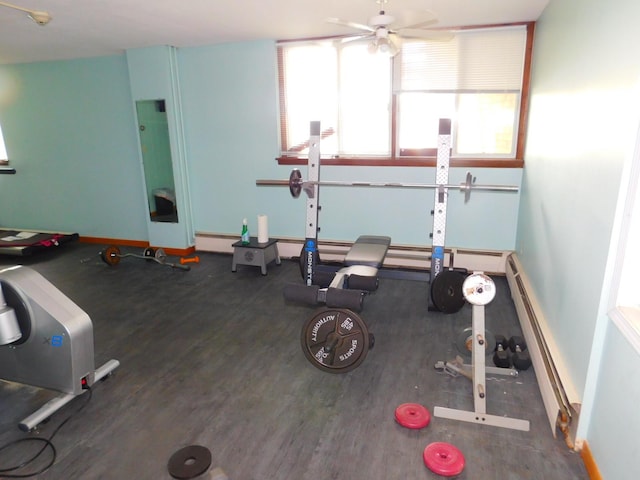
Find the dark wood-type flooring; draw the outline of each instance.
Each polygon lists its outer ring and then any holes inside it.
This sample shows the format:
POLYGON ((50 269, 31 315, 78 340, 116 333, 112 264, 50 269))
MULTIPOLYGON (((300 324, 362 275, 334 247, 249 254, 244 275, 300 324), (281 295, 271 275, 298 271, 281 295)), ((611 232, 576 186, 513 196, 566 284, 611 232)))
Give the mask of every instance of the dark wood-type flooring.
MULTIPOLYGON (((88 403, 86 393, 73 401, 28 435, 17 428, 17 424, 53 396, 50 392, 0 381, 0 444, 30 436, 48 438, 66 417, 73 416, 52 438, 58 454, 54 466, 36 478, 67 480, 170 480, 166 464, 173 453, 188 445, 203 445, 212 452, 211 470, 199 478, 208 479, 214 467, 221 467, 231 480, 285 479, 289 480, 442 479, 424 466, 421 453, 428 444, 438 441, 451 443, 463 452, 467 464, 459 479, 525 479, 564 480, 588 478, 580 456, 570 451, 561 438, 552 436, 532 368, 516 378, 490 377, 487 381, 488 413, 531 420, 531 431, 525 432, 436 418, 423 430, 409 430, 394 422, 394 411, 401 403, 414 402, 428 407, 443 406, 473 410, 470 382, 463 377, 455 378, 434 370, 435 362, 453 358, 458 352, 454 344, 461 331, 472 323, 470 305, 452 316, 427 311, 427 283, 381 278, 379 290, 367 298, 361 314, 377 341, 362 365, 349 373, 336 375, 319 371, 304 358, 300 346, 300 326, 314 311, 312 307, 285 304, 281 292, 287 282, 301 282, 297 262, 283 260, 282 266, 269 265, 268 276, 262 276, 258 267, 241 266, 232 274, 230 255, 199 253, 201 261, 187 273, 138 258, 124 258, 118 266, 108 266, 98 258, 101 246, 77 243, 30 257, 1 257, 0 267, 22 264, 36 270, 90 315, 93 323, 96 367, 113 358, 122 363, 113 376, 95 385, 88 403)), ((519 335, 520 329, 505 278, 497 277, 498 296, 486 309, 487 328, 496 334, 519 335)), ((0 451, 0 469, 21 461, 30 447, 21 444, 0 451)), ((43 458, 21 473, 36 468, 47 460, 43 458)), ((123 252, 142 253, 136 249, 122 248, 123 252)))

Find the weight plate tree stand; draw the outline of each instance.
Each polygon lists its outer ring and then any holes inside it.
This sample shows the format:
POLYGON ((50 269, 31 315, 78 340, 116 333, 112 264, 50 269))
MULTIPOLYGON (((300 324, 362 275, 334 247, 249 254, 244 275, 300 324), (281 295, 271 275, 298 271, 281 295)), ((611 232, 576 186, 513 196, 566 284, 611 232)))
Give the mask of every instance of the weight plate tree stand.
MULTIPOLYGON (((458 361, 445 363, 441 362, 436 363, 436 369, 453 374, 461 374, 471 380, 474 406, 474 411, 468 411, 438 406, 434 408, 434 416, 473 423, 525 431, 529 431, 530 426, 529 421, 498 415, 488 414, 486 406, 487 399, 486 378, 486 373, 497 375, 511 375, 518 372, 510 369, 494 367, 487 367, 485 361, 488 340, 485 328, 485 305, 491 302, 495 294, 495 284, 491 278, 480 272, 476 272, 468 276, 463 285, 464 298, 472 305, 472 330, 470 334, 471 352, 471 364, 462 364, 458 361)), ((495 347, 495 339, 492 348, 495 347)))
POLYGON ((372 344, 372 339, 363 320, 355 312, 345 309, 327 309, 319 312, 307 321, 302 330, 301 343, 303 351, 307 359, 316 367, 326 372, 333 373, 345 373, 358 367, 364 360, 372 344))
MULTIPOLYGON (((465 303, 461 290, 464 275, 461 271, 450 270, 444 271, 445 245, 445 237, 447 214, 448 184, 451 143, 451 119, 440 119, 439 124, 438 144, 436 170, 436 186, 434 200, 431 261, 430 275, 429 310, 435 310, 447 313, 454 313, 460 310, 465 303)), ((469 191, 468 189, 465 193, 466 199, 469 191)))

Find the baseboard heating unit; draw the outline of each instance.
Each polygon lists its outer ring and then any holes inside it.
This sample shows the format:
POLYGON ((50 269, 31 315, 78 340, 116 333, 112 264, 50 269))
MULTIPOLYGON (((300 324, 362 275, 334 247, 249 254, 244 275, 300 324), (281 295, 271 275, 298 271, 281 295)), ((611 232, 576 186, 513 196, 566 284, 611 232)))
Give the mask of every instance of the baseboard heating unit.
MULTIPOLYGON (((488 274, 494 274, 505 275, 504 267, 507 256, 510 252, 483 250, 474 250, 458 248, 445 248, 445 265, 454 267, 465 268, 470 271, 482 271, 488 274)), ((384 267, 414 269, 426 272, 430 270, 431 246, 413 246, 392 244, 389 249, 384 262, 384 267)), ((239 235, 197 232, 195 237, 196 249, 198 251, 221 253, 233 253, 232 244, 239 239, 239 235)), ((346 253, 352 247, 352 242, 345 242, 325 240, 320 240, 318 246, 322 260, 330 262, 341 261, 346 253)), ((288 238, 278 237, 278 250, 281 258, 295 258, 299 256, 304 242, 302 238, 288 238)))
POLYGON ((507 257, 506 268, 506 275, 513 300, 532 361, 552 432, 555 437, 558 430, 561 431, 569 448, 576 449, 575 440, 575 430, 577 426, 580 409, 580 402, 562 362, 562 358, 550 334, 545 317, 541 309, 529 282, 516 254, 511 254, 507 257))

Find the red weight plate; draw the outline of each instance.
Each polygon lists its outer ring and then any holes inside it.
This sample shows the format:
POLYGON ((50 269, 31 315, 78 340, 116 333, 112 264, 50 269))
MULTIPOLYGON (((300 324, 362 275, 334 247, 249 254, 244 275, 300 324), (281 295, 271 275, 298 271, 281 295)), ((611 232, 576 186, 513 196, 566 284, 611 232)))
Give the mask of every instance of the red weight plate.
POLYGON ((430 422, 431 416, 427 408, 419 404, 413 403, 405 403, 397 407, 395 411, 395 417, 397 422, 404 427, 412 429, 420 429, 426 427, 430 422))
POLYGON ((461 451, 451 444, 443 442, 435 442, 428 445, 424 450, 423 457, 425 465, 433 472, 439 475, 448 477, 457 476, 463 471, 465 464, 464 456, 461 451))

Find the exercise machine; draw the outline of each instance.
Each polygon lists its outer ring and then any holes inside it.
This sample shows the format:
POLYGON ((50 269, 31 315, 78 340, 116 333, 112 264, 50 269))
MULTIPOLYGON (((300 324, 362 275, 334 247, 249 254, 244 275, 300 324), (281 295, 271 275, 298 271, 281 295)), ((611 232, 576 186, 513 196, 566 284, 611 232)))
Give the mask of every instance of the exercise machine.
POLYGON ((448 179, 451 145, 451 119, 441 119, 439 125, 435 184, 320 181, 320 145, 321 135, 320 122, 311 122, 310 129, 307 180, 303 180, 299 169, 292 170, 288 181, 257 180, 256 185, 288 186, 292 196, 297 199, 303 190, 307 197, 305 238, 300 257, 300 266, 305 285, 287 285, 283 292, 285 299, 316 305, 323 302, 329 308, 315 315, 305 323, 302 330, 301 341, 304 353, 314 366, 333 373, 347 372, 359 365, 374 341, 364 322, 357 314, 362 308, 365 295, 377 289, 379 272, 391 242, 390 237, 374 236, 360 236, 344 258, 344 267, 337 269, 328 268, 321 264, 318 247, 318 222, 320 186, 382 187, 397 188, 426 188, 435 189, 433 217, 431 268, 426 278, 430 283, 428 298, 428 309, 450 314, 458 311, 466 304, 462 292, 462 285, 468 273, 466 269, 455 269, 453 265, 445 266, 445 237, 447 200, 450 189, 460 189, 468 202, 472 190, 501 191, 517 191, 518 187, 501 185, 476 185, 473 176, 468 172, 462 185, 449 185, 448 179))
POLYGON ((485 328, 485 322, 484 307, 492 301, 495 296, 495 284, 491 278, 481 272, 474 272, 465 279, 462 289, 464 297, 472 306, 472 328, 468 340, 471 345, 471 364, 465 364, 459 355, 455 360, 446 362, 438 361, 434 368, 454 376, 461 375, 469 379, 472 383, 474 410, 468 411, 437 406, 434 409, 434 416, 444 418, 525 431, 529 431, 529 421, 520 419, 509 418, 504 416, 488 414, 486 406, 487 399, 486 374, 498 375, 517 376, 519 372, 513 368, 502 368, 486 366, 486 355, 493 352, 495 340, 485 328))
MULTIPOLYGON (((417 272, 412 275, 404 272, 389 275, 387 270, 383 269, 376 273, 383 277, 430 281, 428 296, 429 309, 447 313, 453 313, 459 311, 465 303, 461 290, 462 283, 468 272, 464 269, 453 268, 451 256, 449 266, 445 266, 445 241, 447 200, 450 190, 458 190, 464 194, 465 202, 469 201, 472 190, 496 192, 517 192, 519 187, 508 185, 478 185, 469 171, 466 175, 465 182, 458 185, 448 183, 451 143, 451 119, 440 119, 439 126, 436 172, 436 184, 384 182, 370 182, 320 181, 320 122, 311 122, 307 173, 308 179, 304 180, 298 169, 293 169, 288 180, 256 180, 256 186, 288 186, 292 196, 297 199, 303 190, 307 197, 307 209, 305 239, 301 255, 301 268, 304 280, 308 286, 327 284, 326 272, 332 273, 337 269, 321 264, 318 249, 318 218, 320 186, 435 189, 433 216, 433 227, 431 235, 431 267, 429 272, 417 272)), ((352 295, 355 301, 357 295, 352 295)))
POLYGON ((330 307, 347 308, 357 311, 362 311, 364 295, 378 288, 377 274, 382 265, 391 242, 391 237, 367 235, 359 237, 347 253, 341 268, 323 268, 320 262, 318 247, 319 198, 320 154, 320 143, 321 137, 320 122, 312 121, 310 127, 308 166, 308 176, 315 182, 307 187, 307 211, 304 244, 301 251, 300 264, 304 285, 296 284, 287 284, 283 292, 285 299, 315 305, 323 303, 330 307))
POLYGON ((19 256, 28 256, 38 252, 53 251, 58 247, 66 243, 77 240, 80 236, 76 233, 58 233, 22 230, 0 229, 0 254, 4 255, 19 256))
POLYGON ((316 260, 317 254, 317 248, 315 242, 306 242, 301 257, 301 266, 306 280, 306 284, 287 284, 283 291, 284 298, 291 301, 298 301, 312 305, 325 304, 329 307, 335 307, 348 308, 358 312, 362 310, 365 295, 377 289, 379 284, 377 274, 382 265, 391 242, 390 237, 366 235, 358 237, 345 256, 342 267, 335 270, 331 269, 320 269, 316 260))
POLYGON ((36 271, 24 266, 16 266, 0 270, 0 379, 56 391, 61 394, 47 402, 42 407, 19 423, 19 428, 24 431, 31 431, 70 401, 86 392, 96 382, 108 376, 119 366, 119 361, 111 359, 96 370, 94 363, 93 327, 89 316, 52 284, 36 271))

